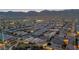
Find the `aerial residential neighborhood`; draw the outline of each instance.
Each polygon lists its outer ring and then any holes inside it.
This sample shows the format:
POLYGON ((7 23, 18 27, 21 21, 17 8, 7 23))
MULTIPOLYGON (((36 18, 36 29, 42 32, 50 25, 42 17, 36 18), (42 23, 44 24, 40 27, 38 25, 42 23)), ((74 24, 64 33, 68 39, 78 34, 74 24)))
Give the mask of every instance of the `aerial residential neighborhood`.
POLYGON ((34 11, 22 12, 16 12, 10 11, 4 12, 0 12, 0 50, 78 50, 79 48, 79 16, 78 18, 79 14, 79 10, 71 10, 55 11, 43 10, 39 12, 34 11))

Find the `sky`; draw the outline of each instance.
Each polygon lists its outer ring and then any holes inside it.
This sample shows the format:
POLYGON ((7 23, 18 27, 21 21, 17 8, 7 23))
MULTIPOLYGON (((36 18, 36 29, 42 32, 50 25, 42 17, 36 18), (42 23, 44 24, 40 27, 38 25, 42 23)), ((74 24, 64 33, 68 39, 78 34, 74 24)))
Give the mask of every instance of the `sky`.
MULTIPOLYGON (((34 11, 40 12, 41 11, 45 9, 0 9, 0 12, 6 12, 10 11, 19 12, 23 12, 34 11)), ((61 9, 53 9, 56 11, 61 11, 61 9)), ((46 9, 44 10, 48 10, 52 11, 52 9, 46 9)))

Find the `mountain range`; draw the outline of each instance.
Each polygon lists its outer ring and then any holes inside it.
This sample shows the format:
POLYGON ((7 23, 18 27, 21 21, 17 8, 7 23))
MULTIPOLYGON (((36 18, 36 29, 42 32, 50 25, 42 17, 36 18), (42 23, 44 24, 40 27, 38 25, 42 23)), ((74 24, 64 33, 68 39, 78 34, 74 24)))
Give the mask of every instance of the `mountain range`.
POLYGON ((15 12, 11 11, 5 12, 0 12, 0 19, 3 18, 23 18, 30 17, 34 17, 41 16, 39 17, 47 16, 51 17, 49 16, 59 16, 68 17, 72 17, 79 18, 79 9, 70 9, 68 10, 58 11, 54 11, 44 10, 40 12, 33 11, 25 12, 15 12))

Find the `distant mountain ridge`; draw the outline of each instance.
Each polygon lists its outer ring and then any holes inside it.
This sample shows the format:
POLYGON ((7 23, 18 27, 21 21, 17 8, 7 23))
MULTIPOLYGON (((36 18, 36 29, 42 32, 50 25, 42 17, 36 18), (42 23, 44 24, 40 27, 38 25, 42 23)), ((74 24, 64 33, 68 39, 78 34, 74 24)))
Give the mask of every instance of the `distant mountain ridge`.
POLYGON ((71 17, 69 16, 74 17, 72 16, 79 18, 79 9, 71 9, 69 10, 58 11, 54 11, 44 10, 40 12, 33 11, 25 12, 15 12, 11 11, 5 12, 0 12, 0 17, 7 18, 22 18, 29 17, 42 16, 64 16, 71 17))

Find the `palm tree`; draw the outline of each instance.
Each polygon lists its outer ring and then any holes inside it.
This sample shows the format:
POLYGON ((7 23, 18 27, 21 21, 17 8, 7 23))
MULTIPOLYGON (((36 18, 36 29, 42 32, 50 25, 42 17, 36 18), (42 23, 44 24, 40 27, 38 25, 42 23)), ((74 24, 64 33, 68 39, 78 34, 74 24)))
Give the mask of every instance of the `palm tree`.
MULTIPOLYGON (((4 41, 4 36, 3 29, 4 31, 3 26, 0 26, 1 37, 3 38, 0 39, 0 43, 2 43, 3 45, 4 41)), ((5 50, 5 45, 4 48, 5 50)))

